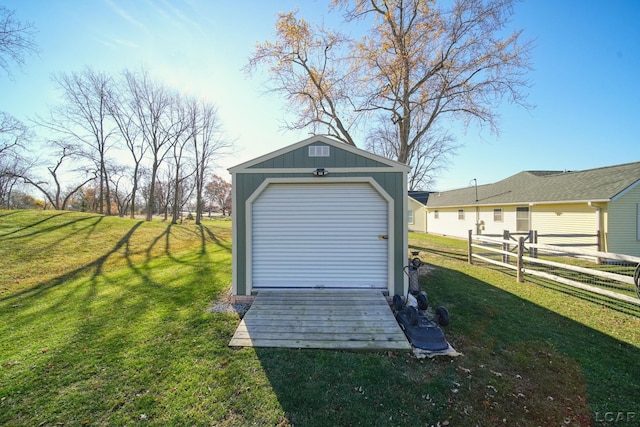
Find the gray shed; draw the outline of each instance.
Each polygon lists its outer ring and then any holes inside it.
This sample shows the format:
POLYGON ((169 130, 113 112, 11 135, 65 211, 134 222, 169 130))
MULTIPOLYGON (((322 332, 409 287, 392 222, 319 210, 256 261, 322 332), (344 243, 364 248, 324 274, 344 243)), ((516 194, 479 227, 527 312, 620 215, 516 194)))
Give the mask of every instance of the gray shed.
POLYGON ((402 269, 407 261, 407 166, 323 136, 314 136, 292 145, 230 168, 233 190, 233 295, 251 295, 261 290, 290 288, 295 289, 331 288, 340 289, 377 289, 389 294, 406 294, 408 284, 402 269))

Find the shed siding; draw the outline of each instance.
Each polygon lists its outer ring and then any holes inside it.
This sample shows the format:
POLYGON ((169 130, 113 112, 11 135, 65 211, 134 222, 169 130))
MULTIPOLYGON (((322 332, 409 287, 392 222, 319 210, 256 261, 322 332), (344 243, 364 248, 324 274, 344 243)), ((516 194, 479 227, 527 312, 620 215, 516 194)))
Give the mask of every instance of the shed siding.
POLYGON ((330 168, 361 167, 385 167, 387 166, 375 160, 366 158, 345 150, 333 146, 329 146, 330 154, 328 157, 309 157, 308 152, 309 145, 318 146, 329 145, 318 142, 307 145, 301 147, 266 160, 250 167, 250 169, 295 168, 306 168, 313 169, 321 167, 330 168))
POLYGON ((609 252, 619 253, 634 256, 640 256, 639 223, 640 185, 636 186, 611 202, 610 201, 608 212, 608 229, 606 234, 607 246, 609 252))

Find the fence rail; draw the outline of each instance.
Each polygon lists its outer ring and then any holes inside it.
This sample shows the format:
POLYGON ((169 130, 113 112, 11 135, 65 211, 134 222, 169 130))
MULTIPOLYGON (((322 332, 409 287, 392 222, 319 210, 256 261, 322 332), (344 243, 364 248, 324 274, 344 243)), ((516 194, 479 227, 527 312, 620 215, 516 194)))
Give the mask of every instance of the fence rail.
POLYGON ((640 306, 640 299, 620 292, 634 292, 640 298, 640 258, 626 255, 579 248, 535 243, 521 236, 516 242, 511 236, 507 238, 473 234, 469 229, 468 240, 468 261, 471 265, 477 260, 515 270, 518 282, 523 282, 525 274, 539 277, 598 294, 635 304, 640 306), (562 263, 557 257, 565 257, 562 263), (591 259, 597 262, 589 262, 585 258, 591 259), (553 261, 548 258, 554 257, 553 261))

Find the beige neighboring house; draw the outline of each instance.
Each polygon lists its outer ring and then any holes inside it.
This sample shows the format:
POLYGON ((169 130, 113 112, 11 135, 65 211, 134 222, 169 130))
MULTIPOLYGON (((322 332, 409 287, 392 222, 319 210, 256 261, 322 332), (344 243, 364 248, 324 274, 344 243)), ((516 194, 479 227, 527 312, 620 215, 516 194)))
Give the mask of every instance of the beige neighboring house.
POLYGON ((640 256, 640 162, 624 164, 580 171, 524 171, 495 183, 475 186, 431 194, 426 204, 428 233, 467 238, 469 229, 478 234, 501 235, 505 229, 512 233, 536 230, 539 243, 596 249, 599 245, 601 251, 640 256))
POLYGON ((408 191, 408 210, 407 214, 408 226, 408 231, 413 232, 427 232, 427 222, 426 203, 429 197, 430 192, 426 191, 408 191))

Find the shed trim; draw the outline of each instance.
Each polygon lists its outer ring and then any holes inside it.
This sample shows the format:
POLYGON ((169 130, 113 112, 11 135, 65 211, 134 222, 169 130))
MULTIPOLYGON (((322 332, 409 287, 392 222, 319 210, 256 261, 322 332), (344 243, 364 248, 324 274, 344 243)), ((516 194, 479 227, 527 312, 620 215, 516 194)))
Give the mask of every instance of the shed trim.
MULTIPOLYGON (((250 196, 245 200, 246 223, 245 227, 246 243, 246 259, 252 261, 253 243, 253 203, 268 186, 272 184, 333 183, 337 184, 344 183, 366 183, 372 186, 375 191, 387 202, 387 215, 388 220, 387 227, 388 234, 387 255, 388 259, 387 268, 387 289, 391 295, 394 291, 394 276, 395 262, 394 251, 396 238, 393 226, 395 222, 394 213, 394 199, 371 177, 338 177, 334 178, 328 177, 320 178, 314 177, 306 178, 302 177, 294 178, 287 178, 274 177, 270 178, 266 178, 250 196)), ((246 294, 250 295, 253 289, 253 263, 250 261, 246 265, 246 294)), ((234 279, 234 288, 236 283, 234 279)))
MULTIPOLYGON (((252 168, 241 171, 244 174, 269 174, 273 173, 284 174, 298 174, 305 173, 311 174, 314 169, 310 168, 252 168)), ((362 167, 336 168, 331 167, 326 170, 330 173, 351 173, 355 172, 362 173, 375 173, 394 172, 398 172, 398 169, 393 167, 362 167)))

